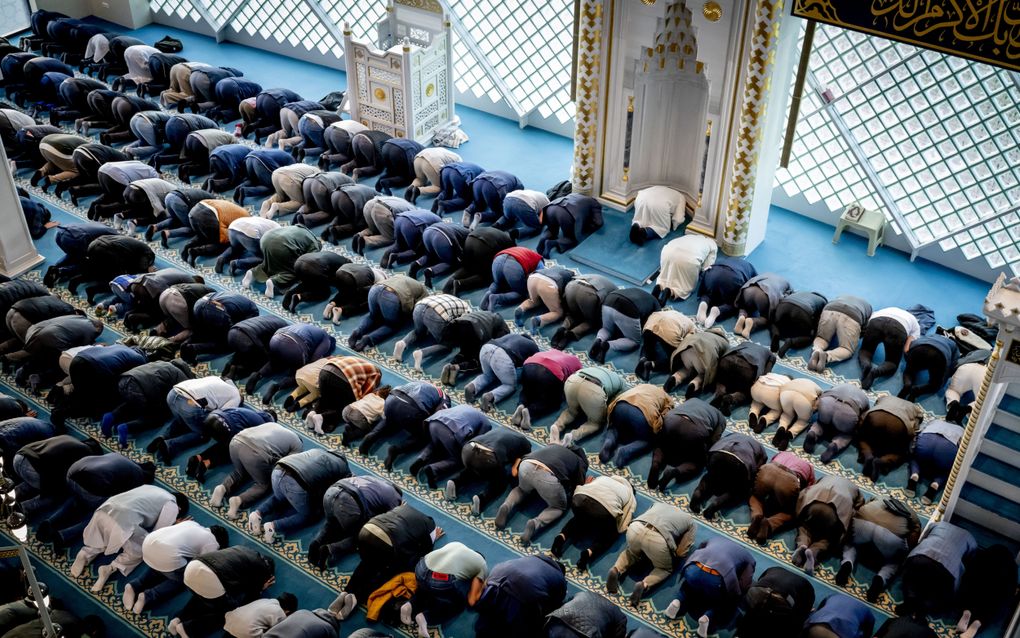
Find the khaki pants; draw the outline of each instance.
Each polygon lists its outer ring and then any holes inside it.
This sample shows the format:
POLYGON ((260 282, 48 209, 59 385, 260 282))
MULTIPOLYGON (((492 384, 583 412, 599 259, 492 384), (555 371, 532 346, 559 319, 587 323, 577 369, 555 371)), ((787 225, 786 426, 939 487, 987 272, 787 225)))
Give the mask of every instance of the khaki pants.
POLYGON ((849 359, 856 350, 861 334, 861 325, 849 316, 841 312, 830 310, 824 310, 821 315, 817 329, 813 349, 825 351, 828 363, 840 362, 849 359), (830 349, 829 347, 835 337, 837 347, 830 349))
POLYGON ((414 160, 414 169, 416 177, 411 186, 419 187, 421 195, 434 195, 439 193, 441 189, 439 172, 429 161, 422 157, 416 157, 414 160))
POLYGON ((528 277, 527 284, 528 298, 520 304, 519 309, 526 312, 544 305, 547 311, 539 317, 542 326, 558 321, 564 317, 563 305, 559 289, 554 281, 538 273, 534 273, 528 277))
MULTIPOLYGON (((614 567, 622 575, 644 557, 652 564, 653 569, 643 580, 645 587, 650 588, 666 579, 673 571, 675 556, 671 554, 665 539, 658 530, 641 521, 633 521, 626 531, 626 546, 615 562, 614 567)), ((694 541, 694 528, 677 543, 677 555, 686 555, 694 541)))
POLYGON ((586 417, 586 421, 575 430, 573 435, 574 441, 579 441, 596 433, 604 427, 607 419, 607 410, 609 399, 601 385, 576 373, 568 377, 564 385, 564 394, 567 407, 560 415, 552 426, 557 433, 562 433, 571 423, 582 415, 586 417))

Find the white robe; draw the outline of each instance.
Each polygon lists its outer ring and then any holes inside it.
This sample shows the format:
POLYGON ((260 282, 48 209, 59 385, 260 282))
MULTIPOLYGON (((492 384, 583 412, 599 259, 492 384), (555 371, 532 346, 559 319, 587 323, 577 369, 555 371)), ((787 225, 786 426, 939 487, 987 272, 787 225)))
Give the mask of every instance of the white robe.
POLYGON ((676 298, 685 299, 693 292, 698 283, 701 271, 707 269, 715 263, 718 247, 714 240, 700 235, 692 234, 679 237, 666 244, 661 251, 660 260, 660 273, 656 281, 661 288, 670 290, 676 298))
POLYGON ((633 221, 642 228, 650 228, 661 238, 665 237, 669 232, 683 224, 685 219, 686 197, 681 193, 673 189, 663 186, 651 186, 640 191, 635 200, 635 209, 633 221))

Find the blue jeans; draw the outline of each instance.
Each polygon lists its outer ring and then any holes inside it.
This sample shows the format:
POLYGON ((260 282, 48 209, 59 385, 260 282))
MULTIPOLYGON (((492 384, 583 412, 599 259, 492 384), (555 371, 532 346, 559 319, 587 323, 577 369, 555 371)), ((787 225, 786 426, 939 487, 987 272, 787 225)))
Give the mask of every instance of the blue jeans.
POLYGON ((396 332, 402 317, 402 311, 399 298, 392 290, 380 285, 375 285, 370 288, 368 296, 369 313, 351 335, 351 341, 367 341, 366 346, 376 346, 396 332))
POLYGON ((37 512, 53 507, 63 498, 59 495, 46 494, 40 493, 41 478, 35 467, 22 454, 16 454, 13 459, 14 471, 23 482, 17 486, 16 494, 26 516, 31 517, 37 512))
POLYGON ((442 623, 464 610, 466 606, 470 583, 446 574, 438 574, 427 568, 424 559, 420 559, 417 564, 415 571, 418 588, 415 597, 415 610, 424 614, 428 623, 433 625, 442 623))
POLYGON ((647 451, 651 446, 654 434, 641 409, 622 401, 617 403, 609 417, 609 421, 600 455, 600 460, 605 463, 612 459, 618 467, 622 467, 641 454, 647 451))
POLYGON ((520 231, 520 236, 525 238, 534 236, 540 232, 542 226, 539 216, 539 210, 534 209, 523 200, 516 197, 506 197, 503 202, 503 215, 494 225, 502 229, 507 230, 516 227, 520 224, 524 226, 520 231))
POLYGON ((916 439, 914 453, 910 461, 910 472, 925 478, 929 478, 940 485, 944 485, 957 455, 958 446, 939 434, 933 433, 926 434, 922 432, 916 439))
POLYGON ((167 396, 167 403, 174 419, 164 432, 163 436, 169 451, 169 456, 173 457, 182 450, 203 442, 208 439, 203 428, 203 423, 210 410, 198 405, 173 388, 167 396))
POLYGON ((641 341, 641 320, 636 317, 630 317, 611 307, 603 306, 601 310, 602 314, 602 327, 597 334, 597 339, 607 342, 610 351, 623 352, 630 352, 638 348, 641 341))
POLYGON ((273 514, 281 514, 289 509, 293 511, 289 515, 273 520, 277 534, 285 535, 303 526, 310 520, 317 509, 311 504, 307 490, 287 471, 279 466, 272 470, 271 479, 272 495, 255 510, 269 523, 268 517, 273 514))
POLYGON ((161 572, 149 567, 139 577, 129 581, 136 594, 145 593, 146 607, 151 608, 159 603, 172 597, 183 591, 185 587, 183 582, 185 566, 171 572, 161 572))
POLYGON ((453 243, 445 234, 438 230, 431 230, 427 227, 422 236, 422 243, 426 253, 415 262, 422 268, 431 267, 434 276, 441 276, 453 268, 456 255, 453 243))
POLYGON ((680 600, 692 606, 688 608, 695 617, 702 614, 712 618, 718 607, 733 605, 738 601, 727 601, 727 593, 724 581, 721 576, 707 572, 697 565, 692 563, 686 566, 683 570, 681 576, 680 600))
POLYGON ((438 421, 428 421, 427 425, 431 440, 418 458, 425 466, 430 468, 434 476, 443 476, 462 467, 461 454, 462 446, 448 426, 438 421))
MULTIPOLYGON (((490 286, 480 305, 481 309, 494 311, 501 307, 518 303, 527 296, 527 283, 528 275, 518 261, 508 254, 497 255, 492 264, 492 270, 493 282, 490 286)), ((536 269, 542 269, 543 265, 541 261, 536 269)))
POLYGON ((501 348, 488 342, 480 348, 479 359, 481 366, 481 374, 470 382, 479 395, 494 387, 491 391, 494 398, 494 403, 501 401, 513 393, 517 386, 520 371, 515 366, 509 355, 501 348))
POLYGON ((245 271, 258 265, 262 260, 262 255, 259 238, 254 238, 235 230, 228 230, 230 246, 230 257, 233 261, 232 265, 235 272, 240 271, 245 271))

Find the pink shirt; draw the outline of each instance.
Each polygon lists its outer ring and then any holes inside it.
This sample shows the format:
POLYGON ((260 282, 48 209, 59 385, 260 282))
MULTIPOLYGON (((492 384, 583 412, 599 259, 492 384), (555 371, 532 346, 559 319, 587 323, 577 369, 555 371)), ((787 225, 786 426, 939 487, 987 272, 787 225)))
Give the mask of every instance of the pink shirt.
POLYGON ((808 461, 797 457, 794 453, 787 451, 777 453, 770 462, 783 466, 795 473, 804 481, 805 486, 811 485, 816 481, 812 464, 808 461))
POLYGON ((581 369, 582 365, 578 357, 572 354, 554 349, 541 351, 533 355, 524 361, 525 366, 530 363, 542 365, 555 375, 560 381, 564 381, 567 377, 581 369))

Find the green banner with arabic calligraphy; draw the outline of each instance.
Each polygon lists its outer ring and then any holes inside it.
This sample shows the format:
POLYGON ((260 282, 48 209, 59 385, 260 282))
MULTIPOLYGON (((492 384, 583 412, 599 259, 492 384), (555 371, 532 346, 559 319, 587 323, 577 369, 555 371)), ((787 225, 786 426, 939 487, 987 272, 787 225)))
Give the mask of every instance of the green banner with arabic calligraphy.
POLYGON ((1020 70, 1020 0, 794 0, 793 15, 896 40, 954 55, 965 57, 1014 70, 1020 70))

